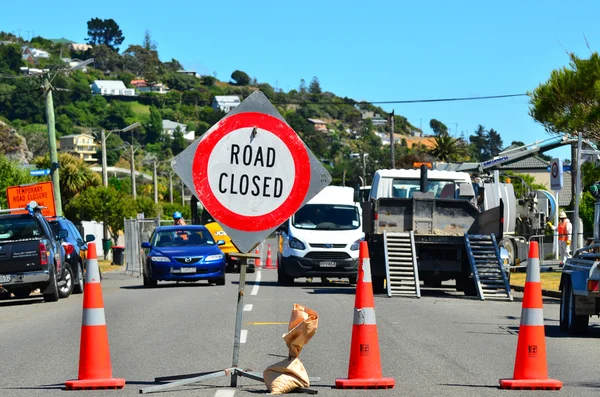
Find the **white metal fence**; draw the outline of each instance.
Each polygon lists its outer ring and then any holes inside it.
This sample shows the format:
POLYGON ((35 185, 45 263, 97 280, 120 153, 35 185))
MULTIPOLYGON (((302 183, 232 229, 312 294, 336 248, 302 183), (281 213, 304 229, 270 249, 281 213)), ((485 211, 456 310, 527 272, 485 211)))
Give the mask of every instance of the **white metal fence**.
POLYGON ((141 277, 143 270, 144 251, 141 247, 142 242, 147 242, 155 228, 159 226, 159 218, 154 218, 152 219, 133 219, 125 220, 125 252, 126 272, 130 273, 141 277))

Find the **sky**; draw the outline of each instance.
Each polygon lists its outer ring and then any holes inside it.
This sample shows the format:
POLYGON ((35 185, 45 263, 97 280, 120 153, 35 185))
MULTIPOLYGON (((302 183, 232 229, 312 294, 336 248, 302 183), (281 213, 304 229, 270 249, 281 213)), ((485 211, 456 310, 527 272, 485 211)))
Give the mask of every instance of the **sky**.
MULTIPOLYGON (((294 1, 256 0, 203 1, 109 0, 90 4, 65 0, 44 1, 29 0, 25 11, 23 2, 4 2, 0 12, 0 30, 19 34, 26 39, 38 35, 48 38, 64 38, 83 43, 87 35, 87 21, 92 18, 115 19, 126 36, 121 51, 131 44, 141 44, 147 29, 157 44, 161 61, 177 59, 188 69, 204 74, 216 74, 218 79, 229 82, 232 71, 240 69, 258 80, 287 91, 298 88, 301 78, 308 82, 316 75, 323 89, 338 95, 371 102, 518 94, 530 92, 548 79, 552 70, 569 65, 566 50, 587 58, 591 50, 600 49, 600 1, 531 0, 527 1, 506 0, 499 2, 461 0, 450 2, 446 0, 397 1, 315 0, 294 1)), ((543 127, 529 117, 529 99, 525 97, 492 100, 382 105, 383 109, 406 117, 410 123, 430 134, 429 121, 434 118, 446 123, 451 134, 470 136, 479 124, 499 132, 506 147, 514 140, 529 143, 549 138, 543 127)), ((548 153, 554 157, 570 158, 570 150, 565 147, 548 153)))

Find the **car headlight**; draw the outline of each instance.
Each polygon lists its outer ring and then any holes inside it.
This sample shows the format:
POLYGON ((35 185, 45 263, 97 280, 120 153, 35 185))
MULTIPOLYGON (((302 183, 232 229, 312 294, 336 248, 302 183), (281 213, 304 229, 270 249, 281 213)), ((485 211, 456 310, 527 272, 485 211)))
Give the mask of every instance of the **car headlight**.
POLYGON ((162 256, 152 256, 151 259, 151 261, 156 262, 171 262, 170 258, 162 256))
POLYGON ((350 250, 356 251, 354 250, 359 250, 360 244, 363 240, 362 238, 357 240, 351 245, 350 250))
POLYGON ((289 240, 289 244, 290 248, 301 250, 305 250, 305 245, 298 239, 293 237, 289 240))
POLYGON ((223 259, 224 256, 221 254, 217 254, 215 255, 210 255, 206 257, 205 256, 205 261, 215 261, 223 259))

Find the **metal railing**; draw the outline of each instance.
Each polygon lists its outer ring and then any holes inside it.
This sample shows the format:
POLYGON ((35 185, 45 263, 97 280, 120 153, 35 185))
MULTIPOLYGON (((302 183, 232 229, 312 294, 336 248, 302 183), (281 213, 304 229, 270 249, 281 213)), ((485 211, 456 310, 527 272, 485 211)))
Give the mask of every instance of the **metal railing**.
POLYGON ((124 237, 125 235, 125 252, 126 272, 139 277, 143 275, 143 269, 144 251, 141 247, 142 242, 148 241, 153 231, 159 224, 159 218, 154 218, 152 219, 133 219, 125 220, 124 237))

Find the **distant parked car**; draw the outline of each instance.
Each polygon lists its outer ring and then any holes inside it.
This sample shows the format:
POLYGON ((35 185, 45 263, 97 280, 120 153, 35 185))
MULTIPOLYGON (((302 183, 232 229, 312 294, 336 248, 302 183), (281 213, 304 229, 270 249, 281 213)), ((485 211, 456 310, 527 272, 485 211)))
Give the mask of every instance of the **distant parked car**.
POLYGON ((201 280, 206 280, 217 285, 225 285, 225 275, 226 259, 224 254, 218 246, 226 243, 222 240, 215 241, 207 228, 199 225, 191 225, 187 226, 167 226, 159 227, 153 232, 149 242, 142 243, 142 248, 149 249, 144 265, 143 276, 144 287, 155 287, 158 281, 174 281, 193 282, 201 280))
POLYGON ((87 249, 87 244, 83 239, 81 235, 73 223, 64 217, 60 216, 58 217, 48 217, 47 219, 55 233, 62 229, 67 230, 68 235, 61 242, 65 250, 65 259, 69 266, 68 272, 71 273, 66 275, 67 284, 61 288, 61 294, 65 295, 70 288, 74 294, 82 294, 84 286, 85 252, 87 249))

